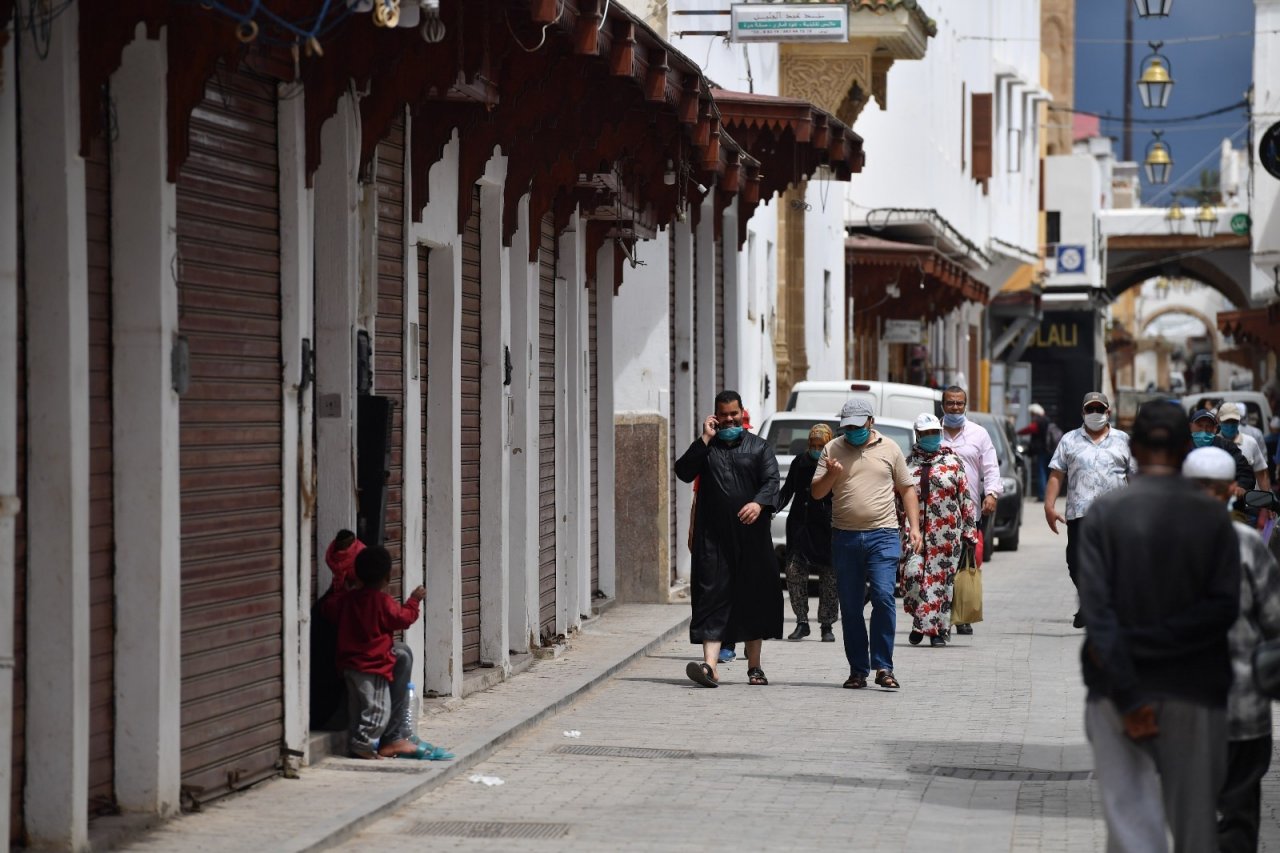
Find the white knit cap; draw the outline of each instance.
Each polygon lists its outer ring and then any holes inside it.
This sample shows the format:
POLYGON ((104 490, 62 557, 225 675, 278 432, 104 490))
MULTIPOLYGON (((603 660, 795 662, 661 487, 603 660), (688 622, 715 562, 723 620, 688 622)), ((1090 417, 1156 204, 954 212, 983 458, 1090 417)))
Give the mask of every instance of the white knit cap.
POLYGON ((1188 478, 1215 481, 1234 481, 1236 474, 1236 465, 1234 459, 1230 453, 1218 447, 1211 446, 1194 449, 1185 459, 1182 469, 1183 476, 1188 478))

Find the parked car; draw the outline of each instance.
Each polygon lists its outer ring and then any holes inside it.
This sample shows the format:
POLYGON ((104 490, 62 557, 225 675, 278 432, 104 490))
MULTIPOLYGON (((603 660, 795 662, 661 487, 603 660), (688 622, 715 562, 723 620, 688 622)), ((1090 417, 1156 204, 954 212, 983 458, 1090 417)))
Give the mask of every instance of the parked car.
MULTIPOLYGON (((809 430, 817 423, 826 423, 834 433, 838 432, 838 417, 787 411, 772 415, 759 426, 757 434, 772 444, 778 464, 781 482, 785 482, 791 463, 795 456, 807 450, 809 430)), ((913 442, 912 421, 876 417, 874 428, 886 437, 897 442, 905 454, 909 454, 913 442)), ((788 510, 784 509, 774 516, 771 527, 773 544, 780 561, 784 559, 786 543, 786 524, 788 510)))
POLYGON ((1019 458, 1008 438, 1003 420, 990 413, 980 412, 969 412, 968 417, 987 431, 995 448, 1004 491, 997 503, 996 511, 983 528, 983 553, 990 556, 995 550, 1017 551, 1019 543, 1022 518, 1024 487, 1024 475, 1019 469, 1019 458))
POLYGON ((850 398, 864 398, 870 400, 877 417, 891 418, 912 422, 921 412, 932 412, 941 417, 942 392, 928 387, 898 383, 858 380, 811 381, 806 380, 794 384, 787 406, 787 411, 800 411, 821 413, 833 417, 850 398))

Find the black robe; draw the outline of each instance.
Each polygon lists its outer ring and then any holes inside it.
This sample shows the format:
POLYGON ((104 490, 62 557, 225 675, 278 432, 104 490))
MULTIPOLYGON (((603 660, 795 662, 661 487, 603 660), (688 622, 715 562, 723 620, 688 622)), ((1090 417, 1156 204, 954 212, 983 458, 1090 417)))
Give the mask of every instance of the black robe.
POLYGON ((717 438, 706 444, 699 437, 676 463, 675 474, 687 484, 699 478, 694 526, 691 589, 693 615, 690 627, 690 642, 719 641, 727 643, 782 637, 783 603, 778 564, 773 551, 770 522, 778 503, 779 477, 775 456, 770 444, 752 433, 746 433, 730 444, 717 438), (745 526, 736 516, 743 506, 754 501, 762 507, 755 524, 745 526))
POLYGON ((811 486, 818 463, 805 453, 795 456, 780 495, 778 511, 791 504, 786 524, 787 560, 796 559, 814 567, 831 566, 831 529, 832 495, 818 501, 811 497, 811 486))

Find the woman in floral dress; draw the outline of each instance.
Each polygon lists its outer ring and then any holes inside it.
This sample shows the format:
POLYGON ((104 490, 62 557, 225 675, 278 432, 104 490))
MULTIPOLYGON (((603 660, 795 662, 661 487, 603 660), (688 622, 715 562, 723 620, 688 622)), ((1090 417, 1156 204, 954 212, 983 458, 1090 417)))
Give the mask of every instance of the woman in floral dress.
MULTIPOLYGON (((950 632, 950 615, 954 579, 965 549, 975 547, 978 539, 978 513, 967 484, 963 462, 953 452, 941 448, 941 423, 933 414, 921 414, 915 422, 916 441, 906 463, 915 481, 921 512, 924 548, 919 561, 909 560, 910 549, 903 547, 904 560, 900 565, 904 611, 914 619, 908 642, 916 646, 927 636, 932 646, 946 646, 950 632)), ((909 532, 904 521, 902 529, 905 542, 909 532)))

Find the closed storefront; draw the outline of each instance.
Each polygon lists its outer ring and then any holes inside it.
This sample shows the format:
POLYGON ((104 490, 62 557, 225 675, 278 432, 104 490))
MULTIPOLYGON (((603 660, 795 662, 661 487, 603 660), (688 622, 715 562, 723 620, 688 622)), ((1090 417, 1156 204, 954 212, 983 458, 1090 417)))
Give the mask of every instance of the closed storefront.
MULTIPOLYGON (((428 293, 429 277, 428 273, 430 250, 427 246, 417 246, 416 265, 418 296, 418 321, 420 339, 418 343, 418 367, 421 421, 418 426, 421 458, 421 527, 425 554, 429 546, 427 539, 427 497, 430 493, 427 480, 428 474, 428 434, 430 418, 428 404, 429 391, 428 358, 428 293)), ((412 441, 412 424, 410 435, 412 441)))
POLYGON ((678 577, 677 562, 677 479, 674 472, 674 463, 677 457, 676 427, 674 397, 676 389, 677 363, 676 332, 676 254, 674 228, 668 228, 669 254, 668 287, 669 367, 668 403, 669 407, 668 425, 669 475, 668 513, 669 535, 669 562, 670 582, 674 585, 678 577))
POLYGON ((112 405, 110 165, 108 141, 95 137, 85 162, 89 343, 90 534, 90 698, 89 815, 114 812, 114 561, 112 405))
POLYGON ((555 337, 556 237, 552 218, 549 214, 543 218, 540 231, 538 340, 539 354, 539 498, 538 526, 539 538, 539 617, 540 633, 543 638, 555 635, 557 578, 556 525, 556 468, 555 437, 556 423, 555 358, 556 354, 555 337))
POLYGON ((374 392, 389 399, 392 418, 383 542, 392 557, 392 593, 398 595, 403 568, 403 502, 404 382, 403 377, 405 281, 404 189, 405 167, 404 122, 399 119, 378 146, 376 161, 377 221, 377 271, 378 291, 375 335, 374 392))
POLYGON ((464 670, 474 668, 480 665, 481 609, 480 576, 480 551, 481 523, 480 502, 482 314, 481 295, 481 224, 480 189, 476 185, 472 190, 471 211, 464 229, 462 247, 461 366, 461 506, 462 654, 464 670))
MULTIPOLYGON (((599 289, 593 282, 589 290, 589 361, 590 423, 590 491, 591 513, 590 546, 590 588, 593 595, 600 589, 599 519, 599 410, 598 397, 599 393, 598 358, 598 309, 599 289)), ((589 612, 589 604, 583 607, 583 612, 589 612)))
POLYGON ((282 646, 282 497, 281 324, 276 84, 242 69, 216 74, 191 118, 190 151, 177 184, 179 331, 189 346, 190 385, 180 402, 181 502, 181 721, 182 783, 188 799, 201 802, 277 772, 283 735, 282 646))

